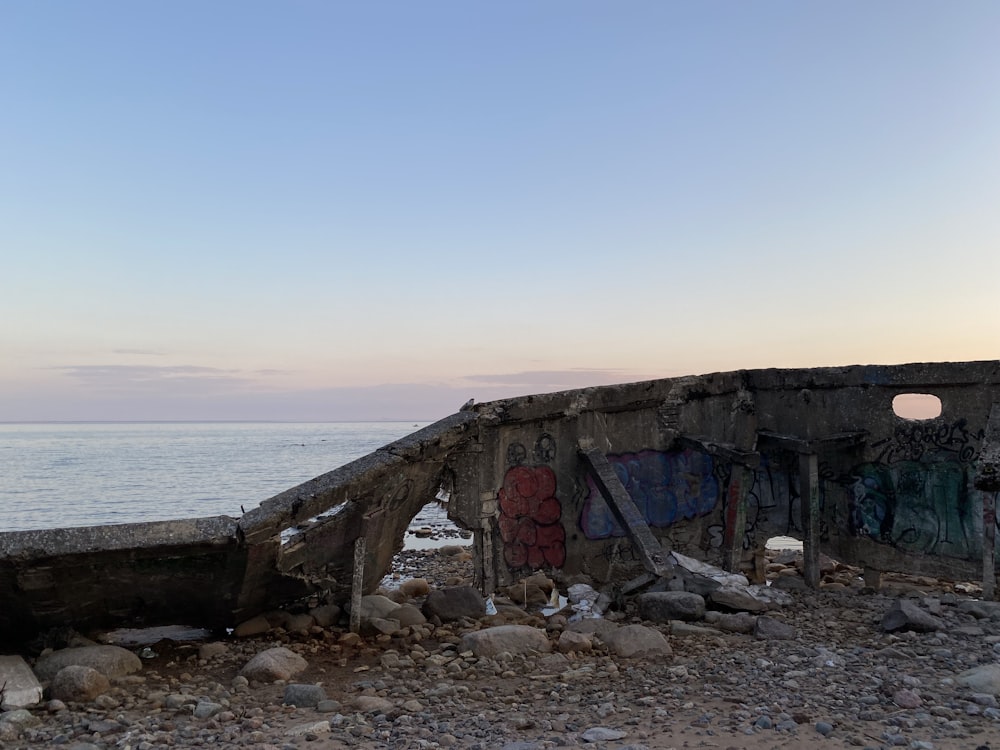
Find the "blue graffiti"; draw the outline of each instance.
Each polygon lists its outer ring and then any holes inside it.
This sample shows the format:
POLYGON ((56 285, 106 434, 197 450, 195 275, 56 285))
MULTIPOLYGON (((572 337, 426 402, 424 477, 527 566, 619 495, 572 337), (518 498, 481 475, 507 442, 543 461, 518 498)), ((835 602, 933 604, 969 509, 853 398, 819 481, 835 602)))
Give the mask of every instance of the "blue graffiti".
MULTIPOLYGON (((637 453, 608 456, 608 460, 642 516, 651 527, 667 527, 678 521, 707 515, 715 508, 719 498, 720 486, 714 474, 714 465, 710 455, 687 449, 679 451, 664 452, 648 450, 637 453)), ((580 525, 585 536, 592 540, 624 536, 625 533, 592 480, 588 477, 588 493, 581 512, 580 525)))

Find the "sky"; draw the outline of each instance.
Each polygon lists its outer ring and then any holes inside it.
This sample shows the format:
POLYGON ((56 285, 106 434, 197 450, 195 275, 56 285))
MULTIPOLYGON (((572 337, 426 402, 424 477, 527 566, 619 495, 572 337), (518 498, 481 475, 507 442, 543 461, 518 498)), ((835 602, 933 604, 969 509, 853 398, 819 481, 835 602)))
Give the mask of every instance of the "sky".
POLYGON ((501 3, 437 0, 423 2, 0 0, 0 421, 268 419, 282 420, 437 419, 468 401, 722 370, 1000 358, 1000 2, 848 1, 843 2, 506 0, 501 3))

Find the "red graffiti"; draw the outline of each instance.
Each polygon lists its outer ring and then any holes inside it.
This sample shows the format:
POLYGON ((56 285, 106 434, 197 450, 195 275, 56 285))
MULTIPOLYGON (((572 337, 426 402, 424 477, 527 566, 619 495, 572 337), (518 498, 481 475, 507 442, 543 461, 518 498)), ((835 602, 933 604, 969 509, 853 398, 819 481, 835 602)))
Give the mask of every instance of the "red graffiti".
POLYGON ((546 565, 557 568, 565 563, 565 531, 560 523, 561 513, 561 504, 555 496, 557 478, 549 466, 524 467, 518 466, 508 470, 498 496, 500 510, 499 527, 504 546, 505 561, 512 568, 530 567, 536 570, 546 565))

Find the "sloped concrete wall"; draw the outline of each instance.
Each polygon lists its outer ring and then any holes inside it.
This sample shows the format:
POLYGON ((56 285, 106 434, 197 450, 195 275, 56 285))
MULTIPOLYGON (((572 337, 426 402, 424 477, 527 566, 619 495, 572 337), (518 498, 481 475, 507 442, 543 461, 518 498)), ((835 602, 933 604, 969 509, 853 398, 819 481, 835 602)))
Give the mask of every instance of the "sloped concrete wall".
POLYGON ((439 490, 448 454, 471 434, 476 415, 462 411, 346 465, 278 495, 238 519, 219 517, 136 524, 0 533, 0 640, 23 641, 48 628, 67 625, 80 629, 126 625, 186 624, 223 629, 262 611, 314 595, 344 600, 351 592, 355 540, 367 538, 363 586, 372 591, 401 547, 409 521, 439 490))

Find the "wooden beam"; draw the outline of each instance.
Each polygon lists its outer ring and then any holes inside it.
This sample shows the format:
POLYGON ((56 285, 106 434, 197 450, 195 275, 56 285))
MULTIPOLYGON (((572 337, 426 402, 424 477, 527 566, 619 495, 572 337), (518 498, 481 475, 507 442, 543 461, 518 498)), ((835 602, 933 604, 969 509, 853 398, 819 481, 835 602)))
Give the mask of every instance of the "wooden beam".
POLYGON ((594 448, 581 448, 580 452, 588 467, 598 489, 607 502, 611 510, 635 546, 644 567, 650 572, 658 576, 669 576, 672 572, 673 566, 619 479, 610 463, 602 452, 594 448))

